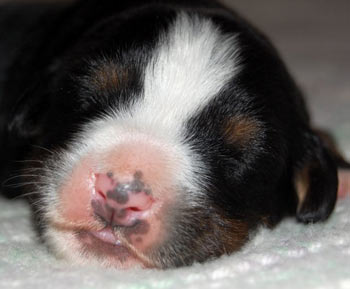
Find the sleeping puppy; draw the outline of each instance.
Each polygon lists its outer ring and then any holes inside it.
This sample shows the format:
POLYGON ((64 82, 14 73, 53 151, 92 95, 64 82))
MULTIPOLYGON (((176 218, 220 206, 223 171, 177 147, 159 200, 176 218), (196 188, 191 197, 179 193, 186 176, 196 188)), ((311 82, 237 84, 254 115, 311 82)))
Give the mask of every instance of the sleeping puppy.
POLYGON ((22 164, 21 179, 11 179, 20 186, 24 185, 23 193, 28 195, 33 206, 37 225, 44 240, 57 256, 66 258, 75 263, 95 263, 124 269, 133 267, 156 268, 170 268, 204 261, 239 250, 256 228, 262 225, 272 227, 284 217, 293 215, 302 223, 323 221, 330 215, 335 205, 337 190, 337 167, 327 143, 312 130, 302 96, 270 42, 259 32, 233 12, 213 1, 199 0, 188 1, 84 0, 73 5, 32 8, 30 13, 21 6, 3 13, 17 30, 14 37, 9 30, 3 49, 8 55, 1 99, 2 131, 2 176, 15 173, 22 164))

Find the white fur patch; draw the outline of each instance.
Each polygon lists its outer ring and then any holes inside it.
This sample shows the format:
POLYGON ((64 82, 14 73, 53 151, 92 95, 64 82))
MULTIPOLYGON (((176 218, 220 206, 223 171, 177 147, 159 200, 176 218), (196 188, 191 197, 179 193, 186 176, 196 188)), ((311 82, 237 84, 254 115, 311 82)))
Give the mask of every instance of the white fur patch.
POLYGON ((211 20, 201 18, 195 15, 190 16, 184 13, 180 13, 166 35, 161 35, 156 53, 146 68, 144 86, 144 98, 138 102, 131 113, 130 122, 135 123, 140 127, 145 126, 151 127, 157 130, 161 130, 171 138, 174 137, 178 138, 182 133, 184 123, 192 116, 211 101, 215 96, 236 73, 238 69, 238 55, 239 51, 234 37, 223 35, 211 20))

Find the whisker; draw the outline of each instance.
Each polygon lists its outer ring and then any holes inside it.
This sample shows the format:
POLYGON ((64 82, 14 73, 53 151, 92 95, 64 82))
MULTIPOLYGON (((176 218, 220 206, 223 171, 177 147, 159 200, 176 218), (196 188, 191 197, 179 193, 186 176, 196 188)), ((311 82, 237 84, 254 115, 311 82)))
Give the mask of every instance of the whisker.
POLYGON ((20 163, 43 163, 43 161, 39 160, 18 160, 13 162, 20 163))
POLYGON ((2 182, 2 186, 8 185, 7 184, 7 183, 13 180, 20 179, 18 178, 33 177, 40 177, 40 175, 28 174, 23 174, 21 175, 16 175, 9 178, 2 182))
POLYGON ((52 151, 47 148, 37 145, 33 145, 31 146, 45 151, 51 154, 52 155, 56 154, 53 152, 55 151, 52 151))
POLYGON ((24 183, 9 184, 3 185, 4 187, 13 188, 18 188, 31 185, 46 185, 46 183, 44 182, 22 182, 24 183))
POLYGON ((149 268, 154 268, 156 267, 154 263, 152 260, 142 253, 140 252, 122 236, 118 230, 114 229, 114 233, 118 239, 122 242, 125 247, 126 247, 137 257, 149 268))
POLYGON ((21 194, 13 198, 13 200, 23 199, 37 194, 39 193, 35 191, 33 192, 28 192, 24 194, 21 194))
POLYGON ((44 172, 46 171, 44 168, 40 167, 35 167, 31 168, 27 167, 29 168, 24 168, 19 171, 25 172, 29 172, 34 171, 32 172, 40 171, 40 170, 44 172))
POLYGON ((33 211, 34 214, 38 214, 44 211, 45 209, 45 207, 40 205, 40 202, 35 202, 31 205, 34 206, 35 209, 33 211))
POLYGON ((38 209, 36 210, 42 210, 45 208, 42 206, 39 206, 42 202, 43 204, 44 202, 44 201, 40 199, 36 201, 31 203, 33 207, 34 206, 36 208, 38 209), (38 205, 39 207, 37 207, 38 205))

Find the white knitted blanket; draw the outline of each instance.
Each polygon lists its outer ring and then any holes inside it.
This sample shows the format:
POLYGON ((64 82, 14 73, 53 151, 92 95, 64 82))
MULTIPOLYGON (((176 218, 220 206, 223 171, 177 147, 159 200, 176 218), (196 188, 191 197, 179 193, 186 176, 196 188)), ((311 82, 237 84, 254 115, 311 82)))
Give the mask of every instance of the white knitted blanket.
POLYGON ((38 240, 32 228, 29 210, 26 204, 22 201, 10 202, 0 198, 0 288, 25 288, 29 289, 46 288, 82 288, 133 288, 137 289, 150 288, 164 289, 169 288, 220 288, 225 289, 260 288, 301 288, 305 289, 342 288, 350 288, 350 197, 339 201, 334 214, 325 224, 305 225, 298 224, 292 219, 284 220, 275 230, 263 229, 239 252, 202 265, 198 264, 190 267, 165 271, 143 270, 120 271, 88 267, 83 268, 73 267, 62 261, 56 260, 38 240))

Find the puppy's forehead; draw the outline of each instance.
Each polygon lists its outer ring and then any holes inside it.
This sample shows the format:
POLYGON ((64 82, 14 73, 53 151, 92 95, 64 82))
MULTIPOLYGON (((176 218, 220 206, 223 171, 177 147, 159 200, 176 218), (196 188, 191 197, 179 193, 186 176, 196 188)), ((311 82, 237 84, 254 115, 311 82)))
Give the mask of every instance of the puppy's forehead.
POLYGON ((221 32, 219 27, 209 19, 195 14, 179 13, 166 31, 160 32, 155 49, 151 52, 150 59, 144 69, 142 95, 124 115, 117 111, 112 112, 119 118, 141 129, 143 125, 171 132, 173 136, 179 134, 184 127, 185 122, 203 109, 225 86, 238 73, 239 63, 239 48, 235 35, 228 35, 221 32))

